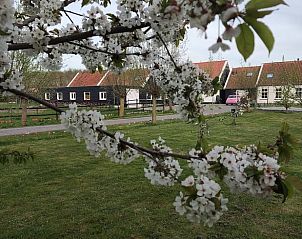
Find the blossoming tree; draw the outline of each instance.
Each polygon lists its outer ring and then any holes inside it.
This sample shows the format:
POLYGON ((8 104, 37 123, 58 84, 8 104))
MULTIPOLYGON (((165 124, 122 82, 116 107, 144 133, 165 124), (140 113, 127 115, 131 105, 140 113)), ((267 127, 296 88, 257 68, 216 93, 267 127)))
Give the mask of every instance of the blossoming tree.
POLYGON ((235 38, 238 49, 246 60, 254 51, 254 32, 260 37, 270 52, 273 48, 274 38, 268 27, 260 20, 273 12, 273 8, 281 4, 285 4, 283 0, 250 0, 244 5, 244 0, 116 0, 117 12, 105 14, 106 9, 112 4, 110 0, 25 0, 20 11, 15 11, 13 0, 2 0, 0 7, 0 84, 3 94, 15 94, 39 102, 60 113, 62 122, 78 140, 83 139, 90 153, 98 157, 104 151, 112 161, 122 164, 128 164, 142 156, 146 159, 145 177, 153 184, 171 186, 178 183, 184 187, 173 204, 180 215, 185 215, 189 221, 201 223, 211 226, 220 218, 227 209, 228 200, 223 195, 221 187, 215 180, 219 179, 225 182, 232 192, 244 192, 259 196, 265 196, 280 192, 286 198, 290 191, 285 175, 280 169, 280 163, 288 160, 292 153, 291 139, 285 124, 276 142, 268 148, 252 145, 244 147, 232 147, 216 146, 210 149, 204 139, 203 96, 214 94, 219 87, 217 81, 210 79, 209 75, 197 68, 191 62, 177 63, 169 51, 167 44, 179 44, 190 27, 205 32, 212 21, 218 18, 220 23, 225 29, 222 35, 217 37, 217 42, 209 48, 213 52, 230 49, 225 41, 235 38), (151 148, 144 148, 119 132, 114 133, 108 132, 101 113, 94 111, 79 111, 75 104, 70 105, 69 111, 63 112, 51 104, 28 94, 22 90, 22 72, 10 67, 10 52, 20 50, 29 54, 33 53, 43 55, 45 65, 52 67, 62 60, 62 54, 77 54, 81 56, 83 64, 92 71, 102 67, 118 72, 122 72, 132 67, 132 63, 138 61, 149 69, 150 75, 177 106, 178 111, 185 120, 199 123, 197 144, 185 154, 173 153, 173 149, 167 146, 162 138, 151 141, 151 148), (181 180, 182 170, 179 160, 185 160, 192 170, 191 176, 181 180), (89 10, 85 13, 71 11, 68 7, 79 2, 89 10), (73 16, 83 18, 80 26, 74 24, 73 16), (64 14, 71 22, 64 25, 62 20, 64 14), (168 54, 161 54, 163 50, 168 54))

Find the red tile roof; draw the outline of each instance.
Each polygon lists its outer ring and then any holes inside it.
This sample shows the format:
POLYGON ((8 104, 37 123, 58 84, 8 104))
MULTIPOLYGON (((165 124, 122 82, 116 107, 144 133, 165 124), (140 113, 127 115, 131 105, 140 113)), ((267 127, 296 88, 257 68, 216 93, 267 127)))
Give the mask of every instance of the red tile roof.
POLYGON ((223 71, 226 63, 228 61, 224 60, 222 61, 215 61, 203 62, 195 63, 193 64, 199 67, 199 68, 204 70, 205 71, 209 74, 211 78, 219 77, 223 71))
POLYGON ((259 73, 261 67, 259 66, 254 66, 250 67, 243 67, 233 68, 230 72, 226 85, 225 89, 251 89, 256 87, 256 84, 259 73))
POLYGON ((104 76, 106 72, 104 71, 100 73, 101 72, 96 71, 95 73, 85 72, 79 72, 72 80, 69 84, 68 87, 75 87, 92 86, 97 86, 97 85, 103 77, 104 76))
POLYGON ((287 84, 302 84, 302 61, 288 61, 286 62, 281 62, 267 63, 263 64, 260 77, 259 76, 258 86, 279 86, 287 84), (273 74, 272 78, 267 78, 268 74, 273 74))
POLYGON ((116 85, 122 86, 141 87, 142 87, 145 82, 148 75, 148 74, 147 70, 143 69, 131 69, 126 71, 121 74, 116 74, 112 72, 109 72, 109 73, 100 84, 102 86, 118 86, 116 85))

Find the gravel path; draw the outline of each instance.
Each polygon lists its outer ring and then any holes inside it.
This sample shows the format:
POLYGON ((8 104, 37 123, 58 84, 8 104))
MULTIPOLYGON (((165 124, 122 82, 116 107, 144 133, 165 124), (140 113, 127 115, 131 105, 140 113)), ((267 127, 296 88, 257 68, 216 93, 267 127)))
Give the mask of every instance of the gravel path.
MULTIPOLYGON (((64 130, 65 129, 63 125, 59 124, 57 125, 34 126, 23 127, 21 128, 16 128, 0 129, 0 137, 3 136, 21 135, 35 133, 64 130)), ((119 125, 137 123, 143 122, 147 122, 151 121, 151 116, 146 116, 148 117, 131 118, 125 119, 119 119, 105 120, 106 125, 119 125)), ((205 110, 205 115, 213 115, 227 112, 231 112, 230 111, 232 107, 231 106, 219 105, 206 105, 205 110)), ((180 116, 176 114, 172 114, 174 115, 167 115, 157 116, 158 121, 165 120, 181 119, 180 118, 180 116)))

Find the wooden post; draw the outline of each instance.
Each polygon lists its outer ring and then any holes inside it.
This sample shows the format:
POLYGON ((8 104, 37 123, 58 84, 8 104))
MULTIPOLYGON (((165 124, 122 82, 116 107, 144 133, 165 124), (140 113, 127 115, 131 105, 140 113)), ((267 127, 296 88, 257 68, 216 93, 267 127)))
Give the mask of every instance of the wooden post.
POLYGON ((169 97, 168 101, 169 107, 169 111, 172 111, 173 109, 173 104, 171 99, 169 97))
POLYGON ((119 113, 119 117, 124 117, 125 115, 125 106, 124 108, 125 101, 124 97, 120 97, 120 102, 119 113))
POLYGON ((154 95, 152 98, 152 124, 156 124, 157 107, 157 103, 156 98, 154 95))
POLYGON ((27 106, 28 100, 24 98, 21 98, 22 112, 21 119, 21 123, 23 127, 27 125, 27 106))

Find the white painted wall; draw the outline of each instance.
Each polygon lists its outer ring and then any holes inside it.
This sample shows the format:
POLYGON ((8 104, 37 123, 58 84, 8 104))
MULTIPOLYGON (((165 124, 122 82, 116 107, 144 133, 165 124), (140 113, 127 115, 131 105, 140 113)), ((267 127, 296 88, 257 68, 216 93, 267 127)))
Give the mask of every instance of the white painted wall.
MULTIPOLYGON (((139 89, 127 89, 128 92, 126 96, 126 102, 130 104, 135 104, 137 100, 137 103, 139 103, 139 89)), ((131 105, 128 107, 136 107, 136 105, 131 105)))
MULTIPOLYGON (((276 88, 282 88, 282 86, 259 86, 257 89, 257 103, 262 104, 267 104, 276 103, 281 99, 277 99, 275 98, 276 94, 276 88), (262 96, 262 89, 268 89, 268 97, 267 99, 263 99, 262 96)), ((302 87, 302 85, 297 85, 293 87, 301 87, 302 87)), ((293 92, 295 95, 295 89, 293 88, 293 92)))
POLYGON ((203 96, 204 100, 203 102, 206 103, 216 103, 216 97, 219 96, 219 93, 218 93, 213 96, 204 96, 206 95, 203 96))

